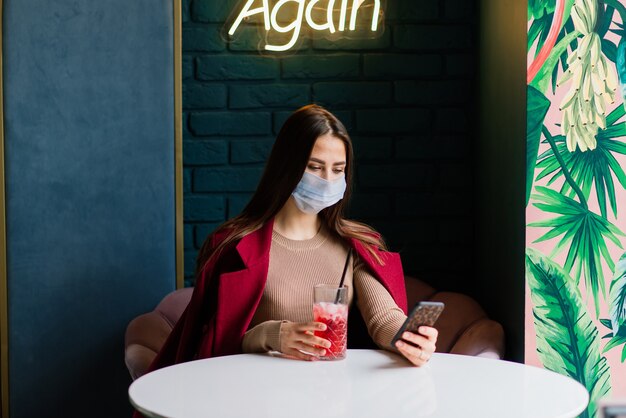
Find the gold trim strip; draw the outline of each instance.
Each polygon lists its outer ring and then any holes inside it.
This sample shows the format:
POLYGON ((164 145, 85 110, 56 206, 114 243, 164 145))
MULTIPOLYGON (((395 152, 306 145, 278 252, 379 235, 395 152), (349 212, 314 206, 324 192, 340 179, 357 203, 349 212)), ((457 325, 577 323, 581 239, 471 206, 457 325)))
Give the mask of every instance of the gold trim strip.
POLYGON ((182 19, 181 15, 182 13, 181 0, 174 0, 174 109, 175 147, 175 220, 176 224, 175 228, 176 262, 176 289, 184 288, 184 241, 183 208, 183 173, 182 169, 183 165, 182 156, 182 19))
POLYGON ((9 418, 9 368, 8 345, 8 297, 7 260, 6 219, 6 203, 4 151, 4 111, 3 80, 3 24, 3 1, 0 0, 0 376, 1 416, 5 418, 9 418))

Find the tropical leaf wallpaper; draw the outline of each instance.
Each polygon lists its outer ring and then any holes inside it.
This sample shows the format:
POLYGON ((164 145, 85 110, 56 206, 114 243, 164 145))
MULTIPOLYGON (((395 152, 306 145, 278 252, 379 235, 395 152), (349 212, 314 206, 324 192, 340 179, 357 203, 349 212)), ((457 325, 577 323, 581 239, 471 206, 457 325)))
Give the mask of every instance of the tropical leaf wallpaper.
POLYGON ((526 362, 572 377, 582 383, 590 393, 590 404, 581 417, 596 417, 599 399, 606 397, 626 398, 626 223, 626 0, 528 0, 527 96, 526 281, 526 362))

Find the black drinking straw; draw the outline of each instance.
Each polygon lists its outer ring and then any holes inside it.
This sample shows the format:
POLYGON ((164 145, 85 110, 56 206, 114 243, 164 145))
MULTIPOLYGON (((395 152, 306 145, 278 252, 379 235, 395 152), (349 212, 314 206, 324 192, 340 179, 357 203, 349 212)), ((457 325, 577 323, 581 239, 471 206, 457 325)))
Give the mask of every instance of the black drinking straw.
MULTIPOLYGON (((348 253, 344 267, 340 282, 339 287, 340 288, 342 287, 344 283, 345 277, 349 263, 352 251, 351 247, 348 252, 348 253)), ((338 288, 335 303, 336 304, 337 304, 340 296, 340 290, 338 288)))

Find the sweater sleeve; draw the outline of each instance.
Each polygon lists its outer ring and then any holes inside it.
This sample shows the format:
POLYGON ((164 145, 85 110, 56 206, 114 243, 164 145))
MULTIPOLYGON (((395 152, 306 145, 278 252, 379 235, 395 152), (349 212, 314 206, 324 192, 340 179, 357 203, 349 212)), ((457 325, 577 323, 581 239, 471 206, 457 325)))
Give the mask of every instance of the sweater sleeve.
POLYGON ((279 351, 280 347, 280 329, 283 321, 277 320, 271 320, 260 323, 249 330, 244 334, 242 346, 242 353, 254 353, 272 351, 279 351))
POLYGON ((354 275, 353 284, 358 295, 357 300, 358 307, 362 315, 370 335, 374 341, 380 348, 397 352, 396 348, 391 346, 391 340, 406 319, 406 315, 403 312, 397 305, 388 291, 368 270, 364 263, 360 259, 356 258, 354 266, 354 275))

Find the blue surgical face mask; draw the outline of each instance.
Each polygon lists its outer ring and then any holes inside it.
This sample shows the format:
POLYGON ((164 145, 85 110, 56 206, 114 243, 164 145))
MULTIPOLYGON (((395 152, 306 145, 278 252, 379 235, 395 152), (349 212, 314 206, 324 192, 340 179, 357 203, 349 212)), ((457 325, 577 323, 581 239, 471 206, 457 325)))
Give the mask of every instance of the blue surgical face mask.
POLYGON ((292 195, 298 208, 303 212, 313 214, 317 214, 322 210, 333 205, 343 198, 346 188, 345 176, 335 180, 329 181, 305 171, 303 177, 296 187, 292 195))

